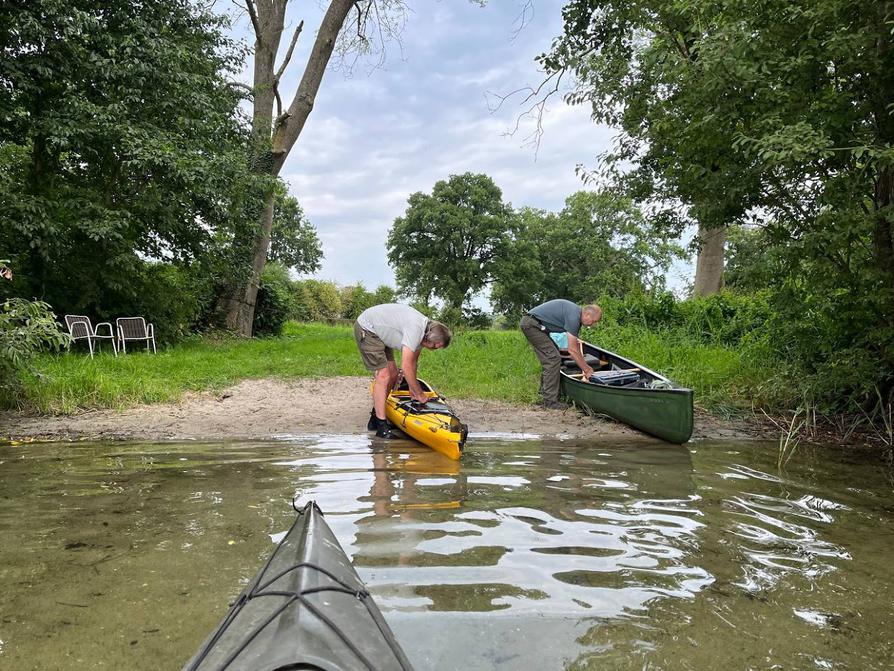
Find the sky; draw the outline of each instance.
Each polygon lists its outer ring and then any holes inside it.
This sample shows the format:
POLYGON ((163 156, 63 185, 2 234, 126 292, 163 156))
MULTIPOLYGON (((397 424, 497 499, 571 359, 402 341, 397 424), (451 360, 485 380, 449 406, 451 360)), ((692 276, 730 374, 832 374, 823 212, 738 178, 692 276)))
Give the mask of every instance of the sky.
MULTIPOLYGON (((388 265, 385 240, 394 220, 405 212, 409 195, 418 191, 430 193, 436 182, 466 172, 489 174, 503 193, 503 200, 515 207, 530 206, 557 212, 568 196, 585 187, 574 170, 579 165, 593 169, 596 157, 610 146, 615 130, 591 122, 587 107, 571 107, 553 95, 543 118, 543 134, 536 149, 526 140, 535 129, 534 120, 524 118, 513 135, 515 124, 531 103, 521 106, 523 95, 516 95, 498 107, 499 97, 543 81, 534 58, 546 50, 562 28, 560 0, 491 0, 483 6, 467 0, 407 0, 410 8, 399 42, 387 43, 383 62, 378 54, 357 61, 351 73, 331 67, 324 77, 312 114, 280 173, 318 233, 325 254, 321 269, 313 276, 343 285, 361 283, 370 290, 382 284, 395 285, 393 271, 388 265)), ((322 13, 321 2, 291 2, 286 25, 293 28, 303 18, 306 24, 280 89, 285 107, 292 99, 322 13)), ((251 35, 245 16, 237 23, 237 35, 251 35)), ((292 32, 287 27, 281 51, 286 49, 292 32)), ((243 71, 244 81, 251 82, 251 63, 243 71)))

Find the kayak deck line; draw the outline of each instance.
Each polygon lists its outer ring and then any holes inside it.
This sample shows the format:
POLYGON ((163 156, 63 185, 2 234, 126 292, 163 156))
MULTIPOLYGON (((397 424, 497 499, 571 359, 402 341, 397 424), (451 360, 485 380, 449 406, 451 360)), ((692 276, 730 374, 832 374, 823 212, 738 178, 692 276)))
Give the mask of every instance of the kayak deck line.
POLYGON ((275 671, 288 668, 331 670, 354 669, 412 671, 412 667, 370 595, 324 519, 322 510, 312 501, 299 510, 295 522, 257 575, 232 605, 224 619, 185 667, 183 671, 228 670, 275 671))

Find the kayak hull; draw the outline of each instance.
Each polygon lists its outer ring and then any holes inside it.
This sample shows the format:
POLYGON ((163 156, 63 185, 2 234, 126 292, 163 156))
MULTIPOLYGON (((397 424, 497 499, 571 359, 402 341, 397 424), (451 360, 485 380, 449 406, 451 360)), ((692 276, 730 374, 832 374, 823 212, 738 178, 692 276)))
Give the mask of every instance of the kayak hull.
POLYGON ((466 425, 461 422, 438 394, 425 381, 419 380, 423 390, 430 400, 428 404, 421 406, 413 402, 405 382, 397 389, 391 391, 386 399, 386 417, 392 425, 410 437, 451 459, 459 460, 462 455, 468 432, 466 425))
POLYGON ((311 502, 302 509, 292 527, 263 568, 233 605, 224 619, 182 671, 276 671, 282 669, 320 669, 326 671, 361 669, 393 671, 410 671, 412 667, 315 503, 311 502))

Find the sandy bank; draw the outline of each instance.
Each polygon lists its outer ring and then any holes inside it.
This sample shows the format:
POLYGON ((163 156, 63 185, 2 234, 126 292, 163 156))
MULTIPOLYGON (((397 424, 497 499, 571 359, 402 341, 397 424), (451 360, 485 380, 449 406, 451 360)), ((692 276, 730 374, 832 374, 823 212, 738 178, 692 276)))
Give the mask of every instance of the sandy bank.
MULTIPOLYGON (((185 395, 179 403, 136 406, 121 411, 102 410, 57 417, 34 416, 0 411, 0 436, 15 439, 129 439, 152 440, 197 439, 261 439, 284 434, 364 433, 371 402, 368 390, 369 379, 361 377, 336 377, 287 381, 273 379, 245 380, 221 393, 193 393, 185 395)), ((557 411, 493 401, 466 399, 449 399, 453 408, 474 433, 504 432, 580 438, 642 437, 641 433, 609 420, 586 416, 575 410, 557 411)), ((760 438, 760 427, 738 422, 723 422, 704 413, 697 413, 693 439, 760 438)))

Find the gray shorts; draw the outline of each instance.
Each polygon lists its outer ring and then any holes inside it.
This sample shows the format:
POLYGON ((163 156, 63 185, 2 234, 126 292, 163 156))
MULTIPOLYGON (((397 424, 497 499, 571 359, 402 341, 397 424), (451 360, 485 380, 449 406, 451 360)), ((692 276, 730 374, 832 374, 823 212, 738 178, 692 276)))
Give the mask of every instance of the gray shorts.
POLYGON ((367 370, 372 371, 376 371, 387 367, 389 362, 394 362, 394 354, 392 348, 386 346, 382 340, 373 332, 365 330, 356 322, 354 324, 354 336, 363 362, 367 370))

